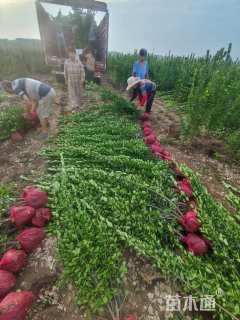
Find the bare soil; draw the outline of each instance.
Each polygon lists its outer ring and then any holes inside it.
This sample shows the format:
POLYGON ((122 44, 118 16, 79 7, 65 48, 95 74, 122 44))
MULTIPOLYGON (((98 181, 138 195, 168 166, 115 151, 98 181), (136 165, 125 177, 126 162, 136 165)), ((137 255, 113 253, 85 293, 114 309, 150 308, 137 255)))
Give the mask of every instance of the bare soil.
POLYGON ((44 171, 45 164, 44 160, 40 157, 39 153, 44 145, 44 142, 39 141, 35 137, 37 136, 36 132, 31 131, 25 136, 24 140, 20 142, 14 143, 10 140, 8 140, 0 144, 0 161, 1 165, 0 170, 0 180, 2 184, 14 184, 19 191, 25 186, 27 181, 31 181, 32 182, 40 176, 44 171))

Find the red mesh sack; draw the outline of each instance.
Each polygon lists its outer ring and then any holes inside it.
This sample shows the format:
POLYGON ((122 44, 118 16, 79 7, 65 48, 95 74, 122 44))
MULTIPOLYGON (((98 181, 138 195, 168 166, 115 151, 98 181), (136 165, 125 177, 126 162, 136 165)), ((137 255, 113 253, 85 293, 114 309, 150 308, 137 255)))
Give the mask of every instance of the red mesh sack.
POLYGON ((47 203, 48 202, 48 198, 47 193, 43 191, 38 188, 33 186, 29 186, 24 189, 22 195, 23 200, 30 206, 37 209, 38 208, 44 207, 47 203))
POLYGON ((152 126, 151 125, 150 121, 146 120, 148 121, 143 121, 142 123, 142 127, 145 128, 150 128, 150 130, 152 126))
POLYGON ((125 320, 137 320, 137 317, 134 315, 128 315, 128 316, 123 319, 125 320))
POLYGON ((156 140, 156 136, 153 134, 149 135, 149 136, 145 138, 145 143, 148 145, 154 144, 154 143, 156 140))
POLYGON ((201 225, 200 221, 198 219, 197 215, 194 211, 190 211, 181 217, 180 222, 182 226, 183 226, 185 230, 191 233, 197 232, 199 229, 201 225))
POLYGON ((172 156, 171 153, 164 148, 162 148, 159 154, 160 158, 164 160, 172 160, 172 156))
POLYGON ((38 116, 36 112, 31 112, 30 115, 30 122, 33 128, 34 126, 34 128, 38 127, 38 126, 40 122, 38 116))
POLYGON ((149 119, 150 115, 149 113, 145 112, 141 118, 142 121, 145 121, 149 119))
POLYGON ((194 255, 199 256, 203 255, 207 253, 210 245, 210 242, 199 236, 195 234, 190 233, 186 236, 182 237, 182 242, 186 244, 188 248, 188 251, 193 253, 194 255))
POLYGON ((168 160, 169 161, 173 160, 173 159, 171 155, 162 155, 162 159, 164 160, 168 160))
POLYGON ((9 272, 4 270, 0 270, 0 298, 2 298, 8 293, 12 290, 16 283, 16 279, 14 275, 13 274, 9 272))
POLYGON ((190 183, 187 179, 184 179, 178 183, 180 190, 186 194, 187 196, 191 197, 193 195, 193 191, 190 183))
POLYGON ((146 127, 146 129, 145 127, 143 131, 145 136, 149 136, 149 135, 153 134, 152 129, 151 129, 148 127, 146 127))
POLYGON ((14 132, 16 133, 12 133, 11 136, 11 141, 14 143, 19 142, 23 140, 23 138, 22 134, 18 133, 20 132, 14 132))
POLYGON ((1 312, 0 315, 0 320, 25 320, 27 315, 27 311, 19 306, 18 306, 14 308, 10 311, 1 315, 1 312))
POLYGON ((32 124, 32 127, 37 127, 39 123, 39 119, 37 114, 34 110, 33 112, 28 112, 24 114, 24 117, 31 126, 32 124))
POLYGON ((35 213, 35 209, 29 206, 15 206, 11 208, 10 209, 10 216, 11 222, 15 224, 17 228, 22 228, 26 223, 30 222, 33 217, 35 213))
POLYGON ((24 291, 20 292, 14 292, 10 293, 1 301, 0 306, 0 320, 24 320, 26 317, 28 309, 29 310, 33 303, 34 299, 32 292, 24 291))
POLYGON ((39 119, 37 114, 34 110, 33 112, 30 112, 29 115, 29 119, 32 121, 38 121, 39 119))
POLYGON ((25 119, 31 121, 32 120, 36 120, 38 117, 36 112, 26 112, 26 114, 25 112, 23 116, 24 118, 25 119))
POLYGON ((16 238, 16 239, 20 244, 23 249, 24 250, 28 253, 32 252, 35 249, 40 245, 45 236, 45 234, 43 228, 28 228, 21 232, 16 238))
POLYGON ((16 273, 18 272, 26 265, 27 261, 27 257, 26 253, 22 250, 10 249, 5 253, 0 261, 0 269, 6 270, 11 272, 16 273))
POLYGON ((139 105, 142 107, 144 107, 147 102, 148 96, 149 95, 145 94, 143 95, 139 95, 138 97, 139 101, 139 105))
POLYGON ((155 143, 151 145, 150 148, 151 152, 155 154, 157 154, 161 153, 162 149, 162 148, 159 143, 155 143))
POLYGON ((39 208, 41 209, 37 209, 35 215, 32 219, 32 224, 37 227, 44 227, 51 219, 52 214, 50 209, 48 208, 39 208))
POLYGON ((150 97, 151 94, 146 93, 144 94, 138 95, 138 98, 140 107, 144 107, 147 102, 149 97, 150 97))
POLYGON ((24 188, 22 194, 21 193, 21 198, 24 199, 30 191, 37 189, 39 189, 37 187, 33 186, 28 186, 24 188))

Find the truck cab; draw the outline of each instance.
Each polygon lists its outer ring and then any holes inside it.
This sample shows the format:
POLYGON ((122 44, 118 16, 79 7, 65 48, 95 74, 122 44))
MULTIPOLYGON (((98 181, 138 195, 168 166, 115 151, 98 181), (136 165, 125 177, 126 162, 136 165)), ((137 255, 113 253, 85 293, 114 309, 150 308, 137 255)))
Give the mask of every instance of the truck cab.
POLYGON ((82 61, 82 55, 86 49, 91 49, 95 58, 95 81, 100 83, 106 69, 108 49, 109 16, 107 4, 103 2, 91 0, 36 0, 36 8, 38 20, 41 39, 45 57, 46 64, 52 67, 52 73, 55 74, 58 81, 63 82, 64 78, 63 68, 65 59, 67 58, 66 48, 74 46, 76 49, 76 54, 82 61))

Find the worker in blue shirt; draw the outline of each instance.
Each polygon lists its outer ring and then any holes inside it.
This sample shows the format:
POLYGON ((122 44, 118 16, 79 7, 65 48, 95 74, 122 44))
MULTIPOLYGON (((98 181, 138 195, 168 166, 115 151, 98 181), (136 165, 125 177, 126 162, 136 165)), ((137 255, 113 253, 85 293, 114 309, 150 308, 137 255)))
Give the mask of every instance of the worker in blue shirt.
POLYGON ((145 49, 141 49, 139 52, 139 60, 134 63, 133 68, 132 76, 137 77, 141 79, 148 79, 149 77, 149 68, 147 60, 146 62, 147 54, 147 50, 145 49))

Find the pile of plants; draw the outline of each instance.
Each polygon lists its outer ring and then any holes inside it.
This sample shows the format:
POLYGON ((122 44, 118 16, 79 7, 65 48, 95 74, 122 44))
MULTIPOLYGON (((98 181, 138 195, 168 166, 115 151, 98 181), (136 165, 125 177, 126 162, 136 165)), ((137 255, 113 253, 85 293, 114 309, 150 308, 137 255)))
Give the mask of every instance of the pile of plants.
MULTIPOLYGON (((216 295, 219 291, 224 293, 217 297, 217 309, 216 314, 219 319, 231 319, 231 314, 239 317, 240 257, 238 248, 240 237, 240 226, 223 207, 214 200, 200 183, 197 177, 185 167, 180 168, 190 178, 194 195, 198 204, 198 215, 202 225, 202 234, 213 243, 212 250, 206 255, 200 257, 188 252, 180 241, 180 237, 185 234, 179 222, 179 217, 182 213, 181 205, 189 200, 186 193, 175 192, 178 186, 173 172, 167 162, 160 160, 152 155, 144 143, 142 133, 137 121, 138 115, 134 107, 123 99, 111 95, 112 102, 79 114, 76 114, 61 120, 60 133, 56 141, 56 147, 44 151, 49 163, 48 173, 41 183, 50 195, 54 219, 50 227, 51 231, 57 235, 59 255, 64 266, 64 281, 72 280, 78 290, 77 302, 87 307, 93 312, 99 311, 117 295, 122 286, 122 280, 126 271, 124 256, 125 249, 133 248, 138 255, 148 258, 156 265, 165 277, 178 282, 184 292, 199 297, 206 295, 216 295)), ((105 100, 109 100, 109 95, 105 93, 105 100)))
MULTIPOLYGON (((228 150, 235 158, 240 159, 239 147, 240 135, 239 129, 240 127, 240 75, 239 60, 234 61, 231 57, 231 51, 232 45, 230 44, 227 50, 223 49, 219 50, 214 56, 208 51, 205 57, 197 57, 193 55, 181 57, 171 55, 167 56, 159 56, 149 55, 150 73, 150 78, 156 82, 161 93, 170 97, 176 101, 175 105, 182 116, 182 123, 183 135, 191 137, 202 135, 210 135, 221 139, 225 141, 228 150)), ((108 72, 114 83, 125 87, 127 78, 131 75, 133 62, 137 59, 137 55, 114 54, 110 54, 108 61, 108 72)))

